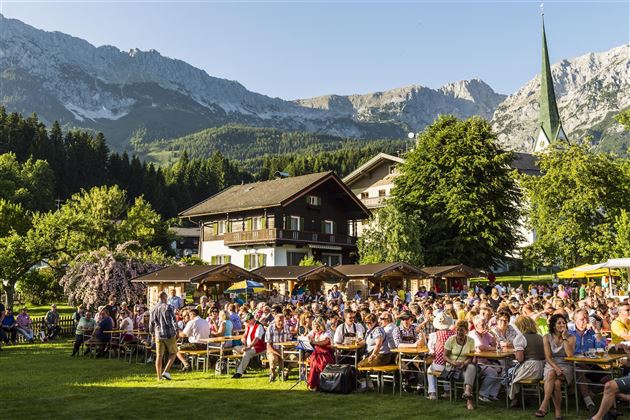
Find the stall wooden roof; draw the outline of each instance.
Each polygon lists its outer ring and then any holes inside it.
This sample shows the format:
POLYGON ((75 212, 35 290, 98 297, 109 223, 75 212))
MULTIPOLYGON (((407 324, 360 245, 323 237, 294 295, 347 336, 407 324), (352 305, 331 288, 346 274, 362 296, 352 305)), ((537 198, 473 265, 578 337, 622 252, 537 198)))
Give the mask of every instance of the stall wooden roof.
POLYGON ((348 280, 348 277, 340 272, 335 268, 327 266, 274 266, 272 267, 259 267, 252 272, 264 278, 268 281, 317 281, 336 282, 348 280))
POLYGON ((376 278, 399 277, 413 277, 420 278, 427 277, 427 274, 421 269, 409 264, 402 262, 395 262, 395 263, 357 264, 351 264, 335 266, 335 269, 350 278, 376 278))
POLYGON ((454 278, 466 278, 475 277, 479 276, 480 271, 476 269, 463 264, 458 264, 460 265, 442 266, 423 267, 422 270, 427 273, 428 276, 437 278, 441 277, 454 278))
POLYGON ((228 263, 229 264, 197 266, 182 266, 172 265, 132 279, 131 282, 154 283, 179 282, 195 283, 216 282, 233 282, 248 279, 259 281, 264 281, 264 279, 256 274, 232 264, 228 263))

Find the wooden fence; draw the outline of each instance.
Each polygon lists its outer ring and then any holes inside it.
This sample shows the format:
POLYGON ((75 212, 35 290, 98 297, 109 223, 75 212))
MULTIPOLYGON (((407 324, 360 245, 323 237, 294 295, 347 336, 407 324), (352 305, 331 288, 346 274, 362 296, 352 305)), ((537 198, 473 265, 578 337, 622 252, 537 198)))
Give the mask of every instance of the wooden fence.
MULTIPOLYGON (((71 315, 66 316, 60 316, 58 325, 61 329, 58 336, 63 336, 68 337, 74 335, 76 329, 76 325, 75 325, 71 315)), ((31 319, 34 336, 37 341, 41 335, 41 331, 45 331, 43 332, 46 333, 45 321, 45 316, 39 317, 32 317, 31 319)), ((23 342, 25 341, 24 337, 18 333, 18 341, 23 342)))

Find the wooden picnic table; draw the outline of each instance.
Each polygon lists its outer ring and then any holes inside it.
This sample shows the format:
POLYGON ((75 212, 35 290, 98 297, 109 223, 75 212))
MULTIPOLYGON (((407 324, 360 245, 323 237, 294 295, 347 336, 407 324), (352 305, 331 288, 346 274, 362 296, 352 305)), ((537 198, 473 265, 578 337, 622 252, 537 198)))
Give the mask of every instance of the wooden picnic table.
POLYGON ((223 342, 238 340, 242 338, 242 336, 219 336, 217 337, 212 337, 205 339, 199 339, 198 342, 203 343, 225 343, 223 342))
POLYGON ((404 373, 407 372, 419 375, 419 379, 422 379, 423 388, 426 397, 427 389, 426 377, 427 371, 428 357, 429 349, 425 346, 403 346, 391 350, 391 352, 398 354, 398 363, 400 372, 399 379, 399 391, 402 396, 404 373))
POLYGON ((575 355, 571 357, 565 357, 565 360, 570 362, 586 364, 595 364, 599 365, 612 363, 622 358, 628 357, 624 352, 623 354, 617 354, 599 355, 595 357, 591 357, 584 355, 575 355))
POLYGON ((509 358, 515 356, 515 351, 483 351, 479 352, 472 352, 465 355, 468 357, 483 358, 488 359, 499 360, 509 358))
POLYGON ((404 346, 406 347, 400 347, 393 349, 391 349, 391 352, 402 354, 421 354, 428 353, 429 351, 428 347, 422 346, 410 347, 404 346))
MULTIPOLYGON (((486 351, 472 352, 467 354, 466 356, 469 357, 493 360, 499 360, 502 366, 502 374, 501 379, 504 379, 506 377, 508 369, 508 361, 515 356, 515 350, 510 350, 506 351, 500 350, 502 351, 486 351)), ((506 407, 509 408, 509 398, 507 388, 506 391, 506 407)))
POLYGON ((335 352, 335 362, 338 363, 340 359, 345 357, 354 359, 354 365, 355 369, 358 367, 359 351, 365 347, 365 344, 354 343, 352 344, 334 344, 335 352))
POLYGON ((579 378, 584 374, 591 373, 607 373, 612 377, 614 377, 616 362, 621 359, 628 356, 624 353, 622 354, 610 354, 598 355, 595 357, 591 357, 581 354, 570 357, 565 357, 565 361, 572 362, 574 367, 573 372, 574 377, 573 380, 575 390, 576 414, 579 415, 579 398, 578 385, 585 384, 592 386, 602 386, 604 384, 588 382, 579 382, 579 378), (597 365, 599 369, 595 370, 587 367, 590 365, 597 365))

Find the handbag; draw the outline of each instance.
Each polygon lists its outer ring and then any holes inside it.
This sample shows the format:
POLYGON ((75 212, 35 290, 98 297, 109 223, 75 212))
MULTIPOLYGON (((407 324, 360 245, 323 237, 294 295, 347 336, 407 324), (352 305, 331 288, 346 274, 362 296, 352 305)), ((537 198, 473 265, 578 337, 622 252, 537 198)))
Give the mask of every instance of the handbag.
MULTIPOLYGON (((439 379, 451 381, 457 381, 461 380, 462 376, 462 372, 458 369, 450 368, 446 367, 441 373, 439 377, 439 379)), ((458 360, 463 350, 464 345, 463 347, 462 345, 458 354, 456 358, 454 359, 458 360)), ((449 365, 447 366, 451 366, 453 365, 449 365)))
POLYGON ((452 381, 457 381, 461 380, 462 374, 463 373, 459 370, 455 369, 444 369, 441 373, 438 379, 452 381))

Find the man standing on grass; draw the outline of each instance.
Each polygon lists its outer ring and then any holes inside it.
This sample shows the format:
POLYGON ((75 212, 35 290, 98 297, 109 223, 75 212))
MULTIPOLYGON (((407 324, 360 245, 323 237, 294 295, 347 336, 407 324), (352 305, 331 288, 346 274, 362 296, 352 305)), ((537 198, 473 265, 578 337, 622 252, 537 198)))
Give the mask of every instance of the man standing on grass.
POLYGON ((162 292, 159 297, 159 301, 150 312, 150 325, 149 330, 154 333, 154 341, 156 344, 156 360, 155 364, 158 381, 164 378, 168 380, 172 379, 169 371, 175 360, 178 351, 176 339, 177 327, 177 323, 173 307, 167 303, 168 296, 166 292, 162 292), (168 362, 162 371, 163 355, 168 351, 169 356, 168 362))

